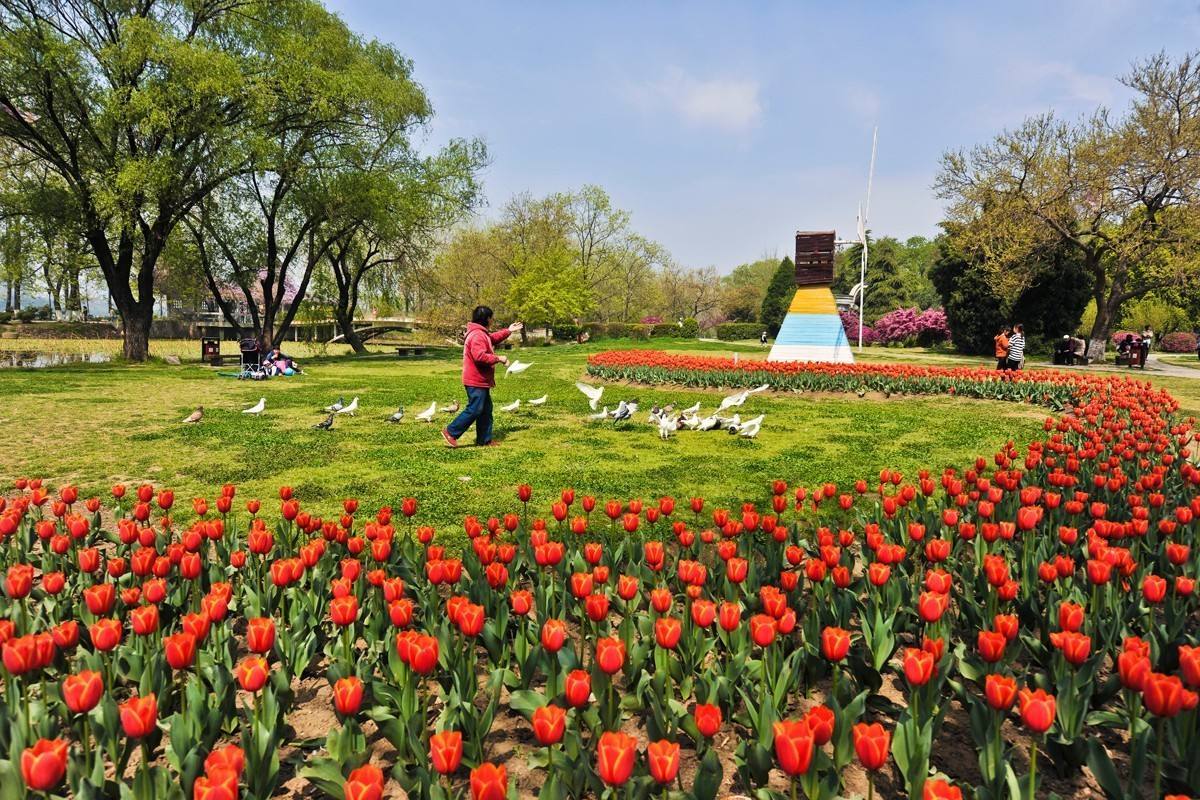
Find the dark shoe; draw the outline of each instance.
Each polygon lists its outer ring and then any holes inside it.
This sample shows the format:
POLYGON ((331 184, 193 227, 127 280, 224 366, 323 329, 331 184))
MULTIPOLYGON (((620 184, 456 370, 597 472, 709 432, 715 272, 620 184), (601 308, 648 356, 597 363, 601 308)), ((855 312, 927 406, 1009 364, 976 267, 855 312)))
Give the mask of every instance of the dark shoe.
POLYGON ((458 445, 456 438, 451 435, 447 429, 443 429, 442 435, 448 448, 456 448, 458 445))
POLYGON ((493 447, 500 446, 500 442, 496 440, 492 440, 485 443, 481 443, 476 446, 493 447))

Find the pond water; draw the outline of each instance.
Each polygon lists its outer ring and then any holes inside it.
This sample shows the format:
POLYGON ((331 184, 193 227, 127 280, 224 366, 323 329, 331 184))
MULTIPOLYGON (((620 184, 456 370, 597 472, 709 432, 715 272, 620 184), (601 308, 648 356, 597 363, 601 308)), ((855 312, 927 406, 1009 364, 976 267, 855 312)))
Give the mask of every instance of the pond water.
POLYGON ((0 355, 0 369, 9 368, 15 368, 34 369, 61 366, 76 363, 104 363, 111 360, 111 355, 107 353, 97 352, 88 353, 52 351, 2 351, 0 355))

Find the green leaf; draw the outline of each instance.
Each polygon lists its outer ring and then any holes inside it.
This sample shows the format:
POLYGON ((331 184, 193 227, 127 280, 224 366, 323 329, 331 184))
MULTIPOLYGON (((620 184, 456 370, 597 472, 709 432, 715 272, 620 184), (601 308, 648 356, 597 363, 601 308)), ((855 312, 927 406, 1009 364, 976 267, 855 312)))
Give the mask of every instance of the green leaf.
POLYGON ((548 704, 547 698, 540 692, 529 690, 519 690, 509 694, 509 708, 529 718, 535 710, 548 704))

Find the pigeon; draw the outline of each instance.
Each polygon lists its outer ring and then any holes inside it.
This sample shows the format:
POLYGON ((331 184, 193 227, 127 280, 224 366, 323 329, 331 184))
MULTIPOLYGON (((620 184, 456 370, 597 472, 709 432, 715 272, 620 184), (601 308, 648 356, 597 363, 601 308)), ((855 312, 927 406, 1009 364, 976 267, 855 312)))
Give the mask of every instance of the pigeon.
POLYGON ((738 407, 744 404, 751 393, 747 390, 725 397, 721 402, 717 411, 719 413, 729 408, 738 407))
POLYGON ((351 416, 355 416, 358 408, 358 398, 356 395, 349 404, 334 412, 338 414, 348 414, 351 416))
POLYGON ((594 414, 588 416, 588 419, 606 419, 609 415, 609 411, 608 406, 604 406, 602 410, 594 414))
POLYGON ((328 430, 332 429, 334 423, 334 419, 337 412, 330 412, 325 420, 313 426, 315 429, 328 430))
POLYGON ((388 417, 387 422, 392 423, 399 423, 403 418, 405 413, 403 405, 400 405, 395 413, 388 417))
POLYGON ((652 406, 652 407, 649 413, 648 420, 652 423, 657 423, 663 414, 663 410, 656 404, 652 406))
POLYGON ((624 401, 621 402, 613 413, 613 418, 614 422, 618 422, 630 419, 633 415, 633 410, 632 406, 624 401))
POLYGON ((460 403, 456 400, 447 406, 443 406, 439 409, 441 413, 457 413, 460 409, 460 403))
POLYGON ((509 412, 517 410, 520 406, 521 402, 519 398, 506 406, 502 406, 499 410, 505 412, 509 412))
POLYGON ((670 437, 670 435, 678 430, 678 419, 673 417, 664 416, 660 418, 658 426, 660 438, 665 441, 670 437))
POLYGON ((576 382, 575 387, 589 399, 589 406, 593 411, 597 410, 601 398, 604 390, 604 386, 594 387, 580 382, 576 382))
POLYGON ((424 422, 431 422, 437 410, 437 404, 436 401, 432 403, 430 407, 416 416, 416 420, 424 422))
POLYGON ((198 423, 203 417, 203 406, 198 406, 190 415, 183 420, 184 423, 198 423))
POLYGON ((715 414, 701 420, 700 420, 695 430, 702 431, 710 431, 718 428, 718 419, 715 414))
POLYGON ((254 406, 244 409, 241 413, 250 414, 257 416, 261 414, 265 409, 266 400, 264 396, 254 406))
POLYGON ((735 413, 733 417, 726 421, 725 429, 735 431, 741 424, 740 415, 735 413))
POLYGON ((748 394, 757 394, 766 391, 771 387, 767 384, 765 384, 750 390, 748 390, 748 394))
POLYGON ((754 438, 758 433, 765 415, 759 415, 758 417, 745 421, 735 430, 731 428, 729 433, 735 433, 747 438, 754 438))
POLYGON ((639 403, 639 399, 635 398, 634 400, 630 401, 627 405, 631 415, 638 411, 639 403))
POLYGON ((344 408, 345 404, 344 397, 340 396, 337 401, 329 406, 325 407, 324 411, 335 413, 340 412, 344 408))
POLYGON ((544 395, 538 398, 526 401, 530 405, 539 406, 545 403, 548 399, 548 395, 544 395))
POLYGON ((680 412, 685 416, 696 415, 700 409, 701 405, 699 401, 692 406, 680 412))
POLYGON ((507 365, 505 372, 506 375, 513 374, 520 374, 529 368, 533 364, 522 362, 516 359, 515 359, 507 365))
POLYGON ((702 421, 698 416, 692 415, 681 415, 679 424, 680 426, 689 430, 697 430, 702 421))

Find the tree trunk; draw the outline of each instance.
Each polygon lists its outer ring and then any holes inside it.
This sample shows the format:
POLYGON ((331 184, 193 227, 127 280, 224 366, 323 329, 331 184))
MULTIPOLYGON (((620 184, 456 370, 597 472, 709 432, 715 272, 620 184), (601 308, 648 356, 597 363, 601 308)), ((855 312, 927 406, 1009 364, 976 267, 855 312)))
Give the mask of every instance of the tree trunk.
POLYGON ((350 345, 354 352, 359 355, 364 355, 368 352, 362 339, 354 328, 353 323, 353 316, 344 312, 339 309, 335 315, 338 327, 342 335, 345 342, 350 345))
POLYGON ((1111 332, 1110 328, 1115 318, 1115 309, 1110 308, 1112 301, 1110 297, 1097 301, 1097 311, 1093 326, 1089 336, 1087 355, 1092 363, 1102 363, 1105 359, 1108 338, 1111 332))
POLYGON ((137 303, 131 307, 122 309, 117 307, 124 324, 123 341, 123 354, 126 360, 139 362, 145 361, 148 355, 148 345, 153 314, 153 304, 137 303))

